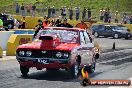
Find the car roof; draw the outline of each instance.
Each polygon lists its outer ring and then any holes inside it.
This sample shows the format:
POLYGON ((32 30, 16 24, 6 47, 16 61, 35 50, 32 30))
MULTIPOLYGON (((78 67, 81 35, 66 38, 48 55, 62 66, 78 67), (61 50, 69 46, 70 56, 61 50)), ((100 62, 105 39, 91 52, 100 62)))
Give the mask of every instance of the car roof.
POLYGON ((84 29, 77 28, 73 28, 61 27, 45 27, 46 30, 48 28, 51 29, 64 30, 68 30, 79 31, 86 30, 84 29))

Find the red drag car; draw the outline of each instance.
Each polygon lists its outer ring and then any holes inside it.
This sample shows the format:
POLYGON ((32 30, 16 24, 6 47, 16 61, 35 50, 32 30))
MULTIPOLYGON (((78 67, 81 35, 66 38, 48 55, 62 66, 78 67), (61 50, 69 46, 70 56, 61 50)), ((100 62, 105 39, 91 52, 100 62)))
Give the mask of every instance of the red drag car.
POLYGON ((29 71, 30 68, 32 67, 36 67, 38 71, 39 70, 42 70, 40 69, 46 68, 46 70, 57 69, 66 69, 66 71, 69 71, 71 75, 71 77, 75 77, 77 76, 79 72, 79 68, 81 68, 81 66, 88 65, 89 65, 89 72, 93 73, 95 69, 96 59, 100 58, 99 57, 99 51, 90 40, 90 38, 86 30, 77 28, 68 28, 52 27, 48 27, 42 32, 44 33, 40 36, 38 41, 34 41, 31 43, 25 44, 18 46, 17 50, 16 51, 16 57, 18 61, 20 64, 20 69, 23 76, 26 76, 29 71))

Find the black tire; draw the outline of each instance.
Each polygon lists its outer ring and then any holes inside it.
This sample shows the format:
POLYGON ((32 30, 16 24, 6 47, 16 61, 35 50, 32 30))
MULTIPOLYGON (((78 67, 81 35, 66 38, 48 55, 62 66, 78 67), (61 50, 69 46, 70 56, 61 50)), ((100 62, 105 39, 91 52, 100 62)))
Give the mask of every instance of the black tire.
POLYGON ((78 76, 79 72, 79 63, 76 62, 75 65, 74 63, 70 69, 71 78, 76 78, 78 76))
POLYGON ((97 39, 99 36, 98 32, 94 32, 94 35, 97 39))
POLYGON ((22 74, 24 77, 27 76, 27 75, 29 71, 29 67, 20 65, 20 70, 22 74))

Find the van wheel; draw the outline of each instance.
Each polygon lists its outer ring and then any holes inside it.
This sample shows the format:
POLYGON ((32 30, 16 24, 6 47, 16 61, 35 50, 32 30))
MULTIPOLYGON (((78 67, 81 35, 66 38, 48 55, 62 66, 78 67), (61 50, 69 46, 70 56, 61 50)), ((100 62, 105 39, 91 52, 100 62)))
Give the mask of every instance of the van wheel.
POLYGON ((96 32, 95 31, 94 35, 97 39, 99 36, 100 35, 96 32))
POLYGON ((114 38, 117 39, 119 38, 119 35, 118 34, 114 34, 114 38))

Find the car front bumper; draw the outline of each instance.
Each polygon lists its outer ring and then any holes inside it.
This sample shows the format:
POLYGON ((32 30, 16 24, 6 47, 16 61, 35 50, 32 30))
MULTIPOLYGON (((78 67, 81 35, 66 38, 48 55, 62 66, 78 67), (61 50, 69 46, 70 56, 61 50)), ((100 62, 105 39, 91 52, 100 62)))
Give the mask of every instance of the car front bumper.
POLYGON ((70 63, 69 59, 64 60, 66 59, 53 59, 49 58, 51 59, 47 58, 26 58, 20 57, 22 58, 18 57, 20 58, 17 57, 16 58, 18 61, 20 65, 31 67, 42 68, 67 68, 71 67, 71 61, 70 63), (48 63, 44 63, 38 62, 38 59, 46 60, 50 60, 49 61, 48 63))

